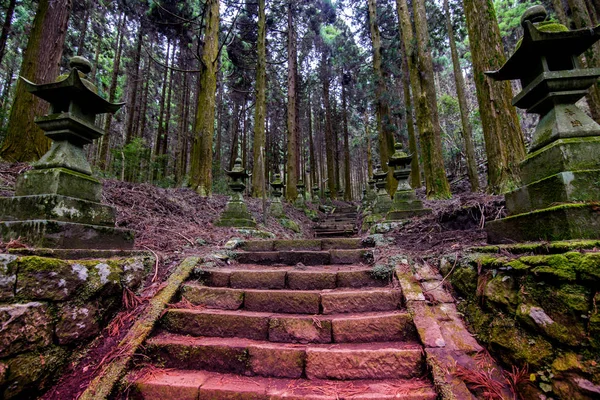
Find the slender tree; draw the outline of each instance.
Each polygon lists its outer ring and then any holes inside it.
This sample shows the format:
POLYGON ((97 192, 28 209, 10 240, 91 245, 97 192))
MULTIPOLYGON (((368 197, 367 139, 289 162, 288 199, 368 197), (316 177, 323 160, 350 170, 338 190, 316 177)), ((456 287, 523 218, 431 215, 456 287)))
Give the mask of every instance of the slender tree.
POLYGON ((525 146, 515 107, 511 103, 513 93, 509 82, 495 82, 486 76, 483 72, 501 68, 505 60, 498 24, 493 4, 487 0, 463 0, 473 64, 474 75, 478 101, 485 141, 486 152, 488 160, 488 191, 492 193, 505 193, 516 188, 520 182, 520 172, 519 165, 525 156, 525 146))
POLYGON ((215 102, 217 83, 219 44, 220 2, 216 0, 207 0, 206 6, 206 30, 204 36, 204 43, 200 65, 197 111, 194 127, 191 163, 191 186, 202 196, 210 196, 212 192, 213 137, 214 131, 215 102))
POLYGON ((1 64, 5 54, 6 50, 6 45, 9 33, 11 28, 13 15, 15 10, 16 4, 16 0, 10 0, 5 16, 5 20, 2 27, 2 31, 0 35, 0 64, 1 64))
POLYGON ((293 201, 298 195, 297 189, 298 177, 299 173, 298 168, 298 145, 297 90, 297 36, 294 18, 294 1, 288 0, 287 5, 288 31, 288 41, 287 45, 288 51, 288 93, 287 116, 287 127, 288 131, 287 142, 287 158, 286 169, 287 173, 286 186, 286 198, 293 201))
MULTIPOLYGON (((48 83, 54 81, 58 75, 60 59, 61 59, 72 2, 71 0, 40 0, 24 54, 20 74, 24 78, 37 83, 48 83)), ((11 110, 6 138, 0 151, 0 157, 10 161, 31 161, 39 158, 49 150, 50 142, 44 135, 42 130, 35 125, 34 118, 47 112, 48 107, 47 103, 26 92, 24 85, 20 79, 17 84, 14 100, 11 110)))
POLYGON ((266 135, 265 127, 266 119, 266 19, 265 0, 258 0, 259 9, 258 28, 257 59, 256 82, 256 96, 254 126, 253 158, 254 162, 252 175, 253 175, 252 195, 255 197, 262 197, 266 194, 265 173, 266 135))
POLYGON ((477 171, 477 164, 472 137, 472 130, 469 118, 469 112, 465 89, 465 84, 455 39, 449 7, 448 0, 444 0, 444 9, 446 16, 446 24, 450 46, 457 95, 459 103, 462 127, 461 133, 464 141, 467 166, 467 171, 472 192, 479 191, 479 179, 477 171))

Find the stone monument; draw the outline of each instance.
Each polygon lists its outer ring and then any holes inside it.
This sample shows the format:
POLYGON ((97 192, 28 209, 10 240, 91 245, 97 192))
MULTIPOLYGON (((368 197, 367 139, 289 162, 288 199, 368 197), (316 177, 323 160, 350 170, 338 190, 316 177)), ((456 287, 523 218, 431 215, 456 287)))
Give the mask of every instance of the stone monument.
POLYGON ((385 216, 391 209, 392 205, 392 200, 390 195, 386 190, 388 172, 382 170, 381 164, 378 164, 373 174, 374 179, 377 190, 377 195, 373 209, 373 213, 377 215, 385 216))
POLYGON ((600 68, 584 69, 579 65, 578 57, 600 39, 600 27, 570 31, 565 27, 554 22, 546 21, 546 12, 543 6, 535 6, 526 11, 520 20, 525 34, 516 51, 500 70, 486 74, 496 80, 520 80, 523 90, 512 100, 515 106, 541 116, 527 156, 520 166, 521 170, 522 187, 506 195, 506 203, 509 216, 500 220, 489 222, 486 227, 489 242, 494 243, 517 241, 586 239, 600 239, 600 214, 597 209, 600 195, 600 126, 575 105, 597 81, 600 76, 600 68))
POLYGON ((103 136, 103 131, 95 125, 97 114, 116 113, 124 104, 113 104, 100 97, 94 84, 86 78, 91 69, 91 63, 83 57, 75 57, 70 60, 71 73, 62 76, 55 82, 38 85, 21 78, 28 92, 50 103, 49 114, 36 119, 36 123, 52 141, 51 149, 38 161, 33 164, 33 169, 22 174, 17 179, 15 197, 0 198, 0 238, 5 241, 21 237, 30 244, 39 247, 63 248, 128 249, 133 248, 133 234, 130 230, 115 228, 115 208, 102 204, 102 184, 92 176, 92 169, 85 155, 84 146, 103 136))
POLYGON ((296 186, 298 194, 296 199, 294 203, 294 206, 301 209, 306 207, 305 202, 305 190, 306 186, 302 180, 299 180, 296 186))
POLYGON ((393 176, 399 182, 398 187, 395 193, 391 211, 387 215, 386 219, 392 221, 408 219, 417 216, 425 215, 431 213, 431 209, 425 209, 421 201, 417 199, 414 190, 412 190, 408 181, 411 171, 411 164, 413 157, 404 152, 402 144, 398 142, 394 145, 395 151, 388 162, 388 166, 393 169, 393 176))
POLYGON ((315 204, 320 204, 320 199, 319 194, 320 190, 318 185, 314 185, 312 188, 312 203, 315 204))
POLYGON ((272 191, 273 199, 270 205, 269 211, 272 216, 276 218, 281 218, 285 217, 285 215, 281 198, 283 195, 283 190, 285 186, 282 181, 280 174, 276 174, 273 181, 270 184, 273 190, 272 191))
POLYGON ((243 197, 243 193, 246 187, 244 181, 250 176, 242 166, 242 160, 238 157, 235 161, 233 170, 224 172, 230 177, 229 186, 233 192, 226 206, 225 211, 221 214, 220 219, 214 224, 218 226, 244 228, 252 228, 256 227, 256 223, 249 211, 243 197))

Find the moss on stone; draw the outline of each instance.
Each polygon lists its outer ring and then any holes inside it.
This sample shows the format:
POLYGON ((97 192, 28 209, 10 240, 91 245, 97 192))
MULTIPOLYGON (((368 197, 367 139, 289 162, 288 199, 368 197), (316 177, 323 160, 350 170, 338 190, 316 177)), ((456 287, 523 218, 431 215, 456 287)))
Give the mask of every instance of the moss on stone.
POLYGON ((282 226, 287 229, 291 230, 296 233, 300 233, 301 231, 300 227, 299 226, 295 221, 285 218, 281 218, 279 221, 282 226))
POLYGON ((509 276, 500 274, 490 280, 489 280, 484 290, 484 294, 487 299, 488 300, 502 306, 511 311, 515 311, 518 301, 518 288, 516 287, 515 280, 509 276))

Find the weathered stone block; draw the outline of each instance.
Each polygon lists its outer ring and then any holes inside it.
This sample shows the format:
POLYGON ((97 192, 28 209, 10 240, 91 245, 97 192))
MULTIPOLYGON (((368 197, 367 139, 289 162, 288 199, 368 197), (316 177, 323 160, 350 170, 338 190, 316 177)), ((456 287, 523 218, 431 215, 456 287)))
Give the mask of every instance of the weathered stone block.
POLYGON ((105 226, 92 225, 48 220, 29 220, 25 221, 0 221, 0 237, 5 241, 22 238, 32 245, 38 247, 70 249, 85 249, 89 248, 102 249, 118 249, 127 250, 133 248, 134 240, 134 233, 130 230, 105 226))
POLYGON ((336 287, 337 273, 332 271, 288 271, 287 276, 287 286, 293 290, 314 290, 335 289, 336 287))
POLYGON ((343 318, 335 318, 332 320, 333 338, 335 343, 359 343, 388 342, 414 340, 416 339, 416 333, 410 315, 403 313, 395 313, 343 318))
POLYGON ((245 302, 244 306, 246 310, 252 311, 303 314, 319 314, 320 293, 316 292, 302 291, 270 291, 248 290, 245 294, 245 302))
POLYGON ((59 301, 68 299, 80 288, 88 281, 88 273, 87 268, 83 267, 80 268, 65 261, 50 258, 35 257, 22 257, 17 260, 18 275, 16 289, 17 297, 32 300, 50 300, 59 301))
POLYGON ((286 271, 269 271, 261 270, 257 271, 247 270, 239 270, 231 272, 230 279, 230 285, 232 288, 255 289, 281 289, 285 288, 286 275, 286 271))
POLYGON ((12 299, 15 295, 15 287, 17 276, 17 270, 15 260, 18 258, 14 255, 0 254, 0 300, 7 300, 12 299))
POLYGON ((290 317, 279 316, 277 317, 272 317, 269 322, 269 340, 274 342, 295 343, 332 343, 332 322, 322 317, 314 317, 316 318, 294 316, 290 317))
POLYGON ((226 288, 220 288, 206 287, 193 284, 189 284, 184 286, 182 290, 183 294, 183 298, 195 305, 200 305, 209 308, 228 310, 237 310, 243 305, 244 299, 244 291, 226 288))
POLYGON ((137 289, 141 285, 146 273, 148 269, 144 262, 149 259, 145 259, 136 258, 126 261, 122 268, 123 269, 123 273, 121 277, 121 282, 123 286, 133 290, 137 289))
POLYGON ((165 314, 162 323, 170 332, 198 336, 225 337, 238 337, 259 340, 268 340, 268 333, 269 319, 265 314, 244 312, 242 313, 212 310, 212 311, 170 310, 165 314))
POLYGON ((42 348, 51 344, 52 340, 53 328, 47 305, 42 303, 32 302, 33 303, 6 305, 0 307, 0 323, 2 326, 0 333, 0 357, 4 358, 22 352, 42 348))
POLYGON ((22 196, 51 195, 58 195, 87 200, 98 203, 102 201, 102 184, 96 179, 90 176, 64 168, 52 168, 27 171, 18 177, 16 187, 15 196, 22 196))
POLYGON ((92 338, 100 332, 100 327, 98 321, 100 317, 98 308, 95 303, 89 303, 83 306, 79 306, 72 304, 68 304, 60 308, 58 315, 58 320, 56 324, 55 332, 60 345, 66 345, 81 340, 92 338))
POLYGON ((190 400, 197 400, 200 386, 208 379, 208 373, 197 371, 169 371, 154 372, 150 373, 142 379, 136 382, 136 390, 141 396, 140 398, 146 400, 163 400, 167 399, 190 400))
POLYGON ((401 290, 390 289, 388 290, 370 290, 360 291, 328 292, 322 294, 322 301, 323 314, 353 313, 358 312, 390 311, 398 309, 401 304, 401 290))
POLYGON ((305 358, 305 353, 304 349, 295 348, 272 344, 258 344, 249 346, 248 351, 250 368, 253 373, 260 376, 284 378, 301 378, 304 370, 305 358))

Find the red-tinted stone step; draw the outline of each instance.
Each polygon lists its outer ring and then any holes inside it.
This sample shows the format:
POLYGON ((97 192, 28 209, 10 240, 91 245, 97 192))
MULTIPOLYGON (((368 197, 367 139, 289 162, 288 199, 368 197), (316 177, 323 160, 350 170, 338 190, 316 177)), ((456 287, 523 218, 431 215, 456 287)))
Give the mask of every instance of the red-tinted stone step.
POLYGON ((394 399, 405 400, 435 400, 437 396, 432 384, 426 381, 417 379, 405 380, 359 380, 348 382, 340 382, 320 380, 263 378, 259 377, 248 377, 204 371, 158 370, 154 369, 134 383, 136 395, 134 399, 157 400, 175 399, 180 400, 202 399, 221 400, 237 399, 282 400, 390 400, 394 399))
POLYGON ((268 252, 263 252, 245 251, 243 252, 238 252, 236 258, 239 263, 246 264, 276 264, 280 262, 280 253, 272 251, 268 252))
POLYGON ((309 346, 306 352, 306 376, 310 379, 337 379, 342 380, 365 379, 393 379, 410 378, 422 376, 424 369, 424 359, 421 345, 393 342, 391 343, 354 344, 339 345, 309 346))
POLYGON ((326 319, 321 316, 315 316, 311 317, 303 316, 280 316, 272 316, 269 321, 269 340, 273 342, 296 343, 306 344, 311 343, 332 343, 332 323, 330 319, 326 319))
POLYGON ((239 270, 237 271, 232 271, 230 277, 230 286, 233 288, 256 289, 284 289, 286 284, 286 276, 287 272, 284 270, 239 270))
POLYGON ((310 271, 295 270, 287 272, 287 288, 294 290, 314 290, 335 289, 337 285, 338 272, 334 271, 327 271, 323 270, 317 271, 310 271))
POLYGON ((333 337, 333 342, 338 343, 364 343, 381 342, 404 341, 416 341, 417 337, 416 330, 413 324, 410 314, 403 312, 390 312, 388 313, 373 313, 366 315, 360 314, 356 316, 333 317, 331 320, 333 337))
POLYGON ((371 268, 361 268, 357 269, 340 271, 337 274, 337 287, 355 288, 372 287, 383 287, 387 286, 391 283, 386 280, 374 279, 373 277, 371 268))
POLYGON ((283 290, 279 291, 257 290, 247 290, 245 293, 245 301, 244 308, 249 311, 283 313, 304 314, 319 314, 320 294, 318 291, 305 291, 283 290))
POLYGON ((313 239, 305 239, 303 240, 278 240, 274 241, 274 250, 277 251, 321 251, 322 249, 321 241, 313 239))
POLYGON ((197 284, 189 283, 191 284, 185 284, 182 289, 182 296, 191 303, 195 305, 200 305, 209 308, 228 310, 236 310, 241 308, 244 302, 244 292, 245 291, 227 288, 217 288, 204 286, 197 284))
POLYGON ((291 265, 296 265, 300 263, 306 265, 310 266, 319 265, 326 265, 331 264, 331 259, 329 251, 280 251, 280 262, 284 264, 291 265))
POLYGON ((238 337, 259 340, 268 340, 268 334, 269 314, 237 311, 172 309, 167 311, 162 320, 163 326, 169 331, 174 333, 197 336, 228 337, 238 337))
POLYGON ((371 290, 335 291, 322 293, 321 298, 322 310, 323 314, 356 313, 397 310, 401 304, 401 291, 397 289, 370 289, 371 290))
POLYGON ((341 249, 359 249, 363 247, 363 240, 360 238, 332 238, 330 239, 321 239, 322 246, 322 250, 341 249))
POLYGON ((278 344, 238 338, 217 338, 203 337, 195 338, 170 334, 162 334, 147 341, 146 353, 154 361, 168 368, 187 369, 199 369, 218 372, 275 377, 299 378, 303 375, 306 353, 306 347, 292 344, 278 344))

